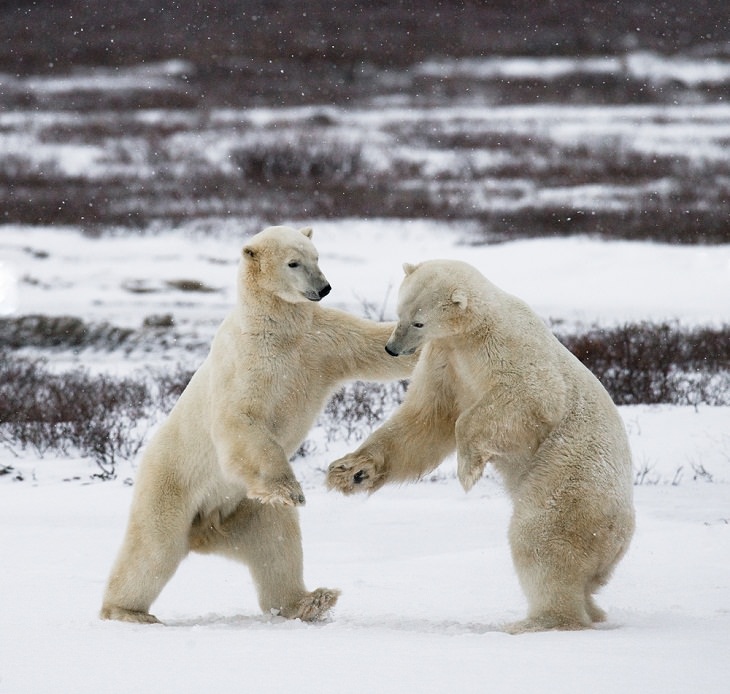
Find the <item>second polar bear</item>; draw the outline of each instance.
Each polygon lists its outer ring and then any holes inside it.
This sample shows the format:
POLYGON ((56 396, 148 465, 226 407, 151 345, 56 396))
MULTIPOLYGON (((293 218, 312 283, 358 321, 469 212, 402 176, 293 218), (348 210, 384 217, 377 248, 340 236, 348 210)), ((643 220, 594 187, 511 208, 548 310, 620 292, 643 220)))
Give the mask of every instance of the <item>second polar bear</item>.
POLYGON ((513 561, 528 602, 528 618, 506 627, 512 633, 550 629, 580 629, 605 619, 605 614, 595 603, 592 596, 609 578, 615 566, 627 550, 634 528, 631 454, 623 423, 608 393, 590 371, 563 346, 524 302, 500 290, 469 264, 457 261, 438 260, 403 266, 406 274, 399 293, 398 323, 385 348, 396 360, 423 347, 404 402, 392 417, 352 453, 330 464, 327 486, 348 493, 378 490, 384 483, 415 480, 433 469, 456 449, 458 476, 467 492, 481 476, 487 463, 492 463, 504 481, 514 506, 509 535, 513 561))
POLYGON ((247 564, 254 580, 262 610, 305 620, 320 619, 335 602, 339 591, 324 589, 308 592, 303 583, 301 538, 296 506, 305 503, 302 490, 289 463, 330 394, 346 379, 393 380, 408 377, 416 360, 396 361, 383 352, 383 344, 392 331, 393 324, 372 322, 317 304, 331 289, 319 266, 311 229, 296 230, 288 227, 270 227, 251 238, 244 246, 238 270, 238 301, 215 335, 210 352, 147 447, 138 472, 126 535, 109 579, 101 612, 102 618, 145 623, 158 621, 148 610, 189 550, 220 552, 247 564))

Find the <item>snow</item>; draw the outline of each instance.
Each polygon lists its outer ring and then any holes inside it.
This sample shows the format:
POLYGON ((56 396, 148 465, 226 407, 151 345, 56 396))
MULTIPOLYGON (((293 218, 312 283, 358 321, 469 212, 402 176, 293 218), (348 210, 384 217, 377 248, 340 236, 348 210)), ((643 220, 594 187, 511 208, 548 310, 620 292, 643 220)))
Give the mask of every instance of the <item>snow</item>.
MULTIPOLYGON (((487 474, 468 496, 459 488, 452 458, 424 482, 385 489, 368 498, 346 498, 324 491, 324 468, 356 443, 330 442, 315 427, 311 454, 294 464, 308 500, 301 512, 307 585, 342 588, 342 598, 327 621, 313 625, 260 614, 246 568, 218 558, 189 556, 152 608, 166 626, 137 626, 97 620, 104 583, 122 536, 131 497, 135 462, 123 463, 117 481, 94 484, 90 461, 20 458, 0 448, 0 462, 25 470, 26 482, 0 481, 0 692, 196 692, 200 691, 395 692, 496 691, 718 693, 727 691, 730 669, 727 648, 730 611, 730 408, 622 407, 641 483, 636 486, 637 532, 630 551, 598 599, 609 615, 609 622, 592 631, 509 636, 499 630, 500 624, 524 616, 525 603, 512 567, 506 535, 511 505, 497 480, 487 474)), ((470 230, 434 223, 385 220, 300 221, 313 226, 323 270, 334 287, 326 302, 361 314, 366 304, 392 318, 402 263, 437 257, 460 258, 479 266, 493 281, 530 302, 544 318, 571 326, 618 323, 630 320, 673 320, 688 326, 727 323, 730 294, 730 246, 703 247, 596 241, 585 238, 519 241, 492 246, 470 246, 470 230)), ((137 327, 148 314, 172 312, 184 330, 210 335, 233 301, 235 265, 245 235, 230 230, 206 236, 192 230, 133 236, 85 237, 73 229, 0 227, 0 300, 3 312, 65 314, 137 327), (166 282, 194 278, 216 290, 208 293, 180 293, 166 282), (127 290, 136 281, 150 290, 144 294, 127 290)), ((124 366, 122 355, 98 357, 110 371, 124 366)))
POLYGON ((487 478, 467 497, 453 480, 388 489, 366 500, 341 498, 317 488, 307 488, 308 502, 301 513, 308 585, 339 586, 344 592, 329 621, 313 625, 260 615, 245 568, 214 558, 190 556, 164 591, 154 610, 168 625, 151 627, 102 622, 95 618, 106 574, 122 532, 132 489, 116 483, 89 485, 3 485, 0 518, 1 593, 0 692, 72 691, 78 694, 117 691, 161 692, 236 691, 247 685, 255 691, 350 692, 540 691, 581 692, 725 692, 728 680, 727 635, 730 625, 728 492, 726 483, 637 487, 638 530, 631 550, 600 598, 610 615, 608 624, 590 632, 537 634, 514 637, 498 632, 499 623, 520 617, 525 606, 512 569, 506 539, 509 506, 499 487, 487 478))
POLYGON ((705 58, 694 59, 683 56, 668 56, 642 51, 619 56, 592 57, 588 58, 570 57, 537 58, 529 57, 500 57, 429 60, 416 67, 416 74, 446 78, 460 76, 482 79, 508 78, 517 79, 527 79, 539 77, 548 80, 574 75, 622 75, 658 84, 674 81, 693 86, 726 82, 730 76, 730 61, 705 58))
MULTIPOLYGON (((218 164, 223 170, 230 165, 230 153, 258 138, 286 142, 287 137, 302 140, 301 124, 324 115, 331 124, 329 135, 334 143, 359 143, 372 166, 393 166, 393 152, 406 157, 398 134, 404 129, 481 133, 530 136, 564 146, 600 146, 621 153, 639 152, 646 155, 686 158, 698 164, 727 159, 727 143, 730 136, 730 104, 723 101, 700 103, 610 105, 559 103, 516 105, 489 105, 458 102, 422 107, 400 104, 399 97, 381 96, 364 106, 343 107, 311 105, 291 107, 213 108, 204 117, 189 111, 141 110, 133 116, 139 123, 196 124, 187 131, 170 138, 176 156, 218 164)), ((113 112, 74 113, 15 109, 0 113, 0 148, 35 170, 59 170, 69 175, 86 175, 101 178, 121 172, 109 164, 119 159, 118 143, 111 138, 105 143, 48 142, 42 133, 45 128, 67 124, 109 125, 117 115, 113 112)), ((438 149, 442 167, 465 162, 438 149)), ((148 159, 136 163, 135 175, 153 175, 148 159)), ((127 138, 125 154, 134 158, 134 138, 127 138)), ((412 157, 429 156, 428 150, 420 146, 412 151, 412 157)), ((494 157, 505 156, 497 150, 494 157)))
POLYGON ((61 77, 57 75, 20 77, 0 73, 0 84, 11 89, 25 89, 32 92, 51 94, 100 90, 124 90, 163 89, 173 87, 175 78, 190 72, 193 68, 192 64, 182 60, 167 61, 125 68, 82 67, 77 69, 69 76, 61 77))
MULTIPOLYGON (((730 306, 730 245, 685 247, 639 242, 608 242, 583 237, 526 240, 494 245, 471 245, 471 229, 439 222, 379 220, 313 220, 285 223, 312 224, 323 270, 334 288, 329 304, 361 313, 364 300, 382 306, 387 318, 393 318, 403 262, 416 262, 437 256, 464 260, 480 267, 496 284, 528 301, 543 318, 578 325, 609 324, 643 320, 678 321, 689 326, 726 323, 730 306)), ((12 303, 20 314, 74 315, 129 326, 138 326, 147 314, 171 311, 182 321, 204 322, 215 328, 235 298, 235 268, 245 236, 239 231, 215 236, 175 232, 95 238, 84 236, 72 229, 35 229, 7 226, 0 231, 0 287, 5 286, 6 304, 12 303), (175 290, 165 283, 183 279, 195 279, 217 291, 191 294, 175 290)))

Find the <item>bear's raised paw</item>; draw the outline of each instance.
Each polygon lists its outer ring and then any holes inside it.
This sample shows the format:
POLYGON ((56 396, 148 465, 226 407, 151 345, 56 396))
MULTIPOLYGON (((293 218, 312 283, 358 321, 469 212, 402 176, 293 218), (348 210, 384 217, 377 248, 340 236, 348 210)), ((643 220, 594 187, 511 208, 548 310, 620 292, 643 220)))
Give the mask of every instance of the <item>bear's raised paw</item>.
POLYGON ((386 473, 384 469, 384 465, 365 455, 354 454, 347 455, 329 465, 326 484, 329 489, 336 490, 347 495, 359 492, 373 492, 380 488, 386 481, 386 473))
POLYGON ((477 483, 484 473, 487 461, 485 460, 475 462, 459 454, 457 457, 457 476, 464 490, 467 492, 477 483))

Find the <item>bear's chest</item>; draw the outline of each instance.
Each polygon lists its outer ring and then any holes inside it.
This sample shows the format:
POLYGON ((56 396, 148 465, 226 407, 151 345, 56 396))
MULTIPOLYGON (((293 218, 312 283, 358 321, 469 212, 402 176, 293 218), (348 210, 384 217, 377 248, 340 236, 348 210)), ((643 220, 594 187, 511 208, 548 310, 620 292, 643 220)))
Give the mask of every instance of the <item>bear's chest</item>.
POLYGON ((468 409, 478 402, 483 397, 486 376, 483 364, 472 356, 464 352, 455 350, 450 356, 449 365, 450 378, 452 382, 453 394, 457 404, 457 409, 461 412, 468 409))
POLYGON ((298 441, 308 430, 324 404, 328 391, 315 371, 304 368, 300 365, 287 363, 285 359, 278 359, 259 384, 260 388, 259 392, 264 404, 262 405, 269 428, 281 441, 298 445, 298 441))

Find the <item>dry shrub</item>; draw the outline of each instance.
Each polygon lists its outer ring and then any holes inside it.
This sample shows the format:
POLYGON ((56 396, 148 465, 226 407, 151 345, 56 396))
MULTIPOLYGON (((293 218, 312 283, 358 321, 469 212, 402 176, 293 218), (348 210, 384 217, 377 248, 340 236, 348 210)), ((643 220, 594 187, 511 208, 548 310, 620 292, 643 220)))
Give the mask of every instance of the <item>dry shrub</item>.
MULTIPOLYGON (((118 461, 134 458, 142 446, 151 425, 170 410, 190 380, 193 371, 185 368, 145 370, 124 378, 92 373, 82 367, 56 373, 45 360, 22 357, 7 350, 0 353, 0 442, 18 454, 28 449, 41 457, 47 454, 88 457, 98 464, 100 478, 114 478, 118 461)), ((686 329, 674 324, 635 323, 608 329, 595 328, 579 335, 560 335, 561 341, 600 379, 618 405, 671 403, 681 405, 730 405, 730 327, 686 329)), ((387 418, 404 398, 408 381, 389 383, 353 382, 333 395, 318 421, 328 441, 360 441, 387 418)), ((8 466, 0 468, 0 476, 14 474, 8 466)), ((307 454, 306 442, 299 454, 307 454)))
POLYGON ((580 335, 560 337, 563 342, 602 382, 618 405, 670 403, 683 405, 692 404, 726 405, 730 403, 730 325, 718 329, 708 328, 684 329, 670 323, 654 324, 644 322, 625 325, 610 329, 595 328, 580 335))
POLYGON ((376 383, 356 381, 343 387, 330 398, 320 419, 320 423, 323 427, 328 441, 343 440, 348 442, 361 440, 367 436, 373 428, 383 421, 402 401, 406 391, 407 382, 376 383))
POLYGON ((31 448, 41 457, 50 451, 59 454, 76 454, 93 459, 99 467, 99 475, 104 478, 114 477, 117 460, 133 458, 142 444, 144 434, 140 425, 146 424, 151 398, 147 384, 131 378, 115 378, 105 375, 93 375, 81 367, 60 374, 51 371, 44 360, 20 358, 4 354, 0 360, 0 439, 13 450, 31 448))
POLYGON ((71 316, 55 316, 31 314, 22 316, 0 319, 0 348, 17 349, 23 347, 32 347, 44 349, 61 348, 78 349, 88 347, 115 349, 123 345, 134 333, 133 329, 122 328, 106 323, 89 324, 79 318, 71 316))
POLYGON ((364 174, 361 158, 361 145, 355 144, 328 142, 321 138, 313 138, 302 135, 293 141, 279 140, 268 142, 258 142, 246 147, 239 147, 231 152, 231 161, 248 181, 253 183, 303 185, 309 187, 320 182, 349 181, 364 174))

